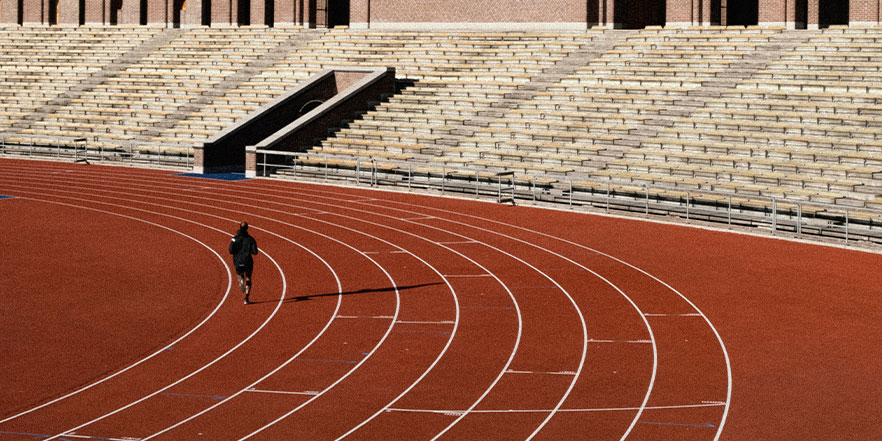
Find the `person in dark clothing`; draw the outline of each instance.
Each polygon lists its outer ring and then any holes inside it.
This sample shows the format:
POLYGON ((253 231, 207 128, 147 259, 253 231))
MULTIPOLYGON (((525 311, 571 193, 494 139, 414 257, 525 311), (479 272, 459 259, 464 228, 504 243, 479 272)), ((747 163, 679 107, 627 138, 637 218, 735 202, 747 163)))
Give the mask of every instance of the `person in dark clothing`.
POLYGON ((238 279, 240 289, 245 295, 244 304, 250 304, 249 298, 252 285, 252 275, 254 262, 252 256, 258 254, 258 250, 256 241, 248 232, 248 224, 244 221, 240 223, 240 227, 236 234, 232 239, 229 248, 229 253, 233 256, 233 260, 238 279))

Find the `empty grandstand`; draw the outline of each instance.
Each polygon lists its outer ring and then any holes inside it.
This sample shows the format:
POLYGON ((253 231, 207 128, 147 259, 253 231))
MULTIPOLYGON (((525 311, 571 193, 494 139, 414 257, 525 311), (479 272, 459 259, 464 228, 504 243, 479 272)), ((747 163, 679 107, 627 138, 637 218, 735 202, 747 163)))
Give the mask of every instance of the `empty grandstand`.
MULTIPOLYGON (((412 188, 434 188, 506 200, 524 199, 673 216, 795 232, 878 240, 882 188, 875 179, 882 170, 882 89, 879 85, 882 38, 879 2, 807 0, 710 0, 617 0, 525 2, 319 0, 211 2, 4 0, 0 4, 0 58, 2 62, 0 145, 3 153, 152 164, 208 171, 197 152, 216 136, 240 125, 321 71, 351 68, 395 68, 397 88, 358 112, 339 115, 340 122, 321 137, 303 137, 284 149, 255 148, 263 138, 240 143, 241 159, 248 150, 248 174, 347 180, 412 188)), ((230 167, 244 172, 247 163, 238 158, 230 167)))

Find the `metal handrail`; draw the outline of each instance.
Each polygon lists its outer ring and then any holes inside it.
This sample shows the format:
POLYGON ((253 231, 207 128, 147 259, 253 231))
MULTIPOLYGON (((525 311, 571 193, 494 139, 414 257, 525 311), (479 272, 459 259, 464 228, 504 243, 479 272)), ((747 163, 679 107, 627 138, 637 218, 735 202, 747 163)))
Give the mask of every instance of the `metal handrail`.
MULTIPOLYGON (((847 244, 860 238, 882 243, 882 225, 874 219, 882 219, 882 210, 870 208, 855 208, 842 205, 708 190, 679 188, 612 180, 582 180, 586 185, 576 185, 572 180, 559 182, 557 186, 539 185, 535 178, 527 176, 516 179, 513 171, 471 167, 440 167, 438 174, 429 170, 418 174, 412 164, 355 156, 344 158, 360 168, 362 163, 371 163, 371 186, 379 185, 381 181, 394 185, 401 185, 410 190, 418 186, 459 193, 473 191, 476 198, 482 195, 493 195, 501 203, 503 176, 510 176, 511 200, 531 200, 543 202, 564 203, 569 206, 593 206, 606 210, 632 211, 638 210, 646 217, 658 212, 677 217, 685 217, 687 221, 702 220, 729 225, 739 223, 768 228, 772 234, 787 231, 800 235, 842 236, 847 244), (857 222, 854 217, 860 212, 870 215, 870 221, 857 222), (684 193, 686 198, 665 197, 666 192, 684 193), (384 170, 381 164, 395 164, 398 169, 384 170), (640 189, 631 193, 620 191, 624 186, 640 189), (813 216, 805 216, 806 208, 812 208, 813 216), (465 184, 474 178, 474 186, 465 184), (543 188, 538 195, 536 188, 543 188)), ((347 179, 346 167, 340 164, 331 167, 331 160, 341 160, 341 156, 313 153, 257 150, 264 177, 274 169, 290 169, 295 177, 306 177, 309 168, 321 169, 324 180, 347 179), (294 165, 271 163, 267 158, 272 156, 289 158, 294 165), (315 161, 317 166, 310 166, 307 161, 315 161)), ((505 196, 509 196, 509 187, 505 187, 505 196)), ((356 184, 361 185, 361 178, 355 178, 356 184)))

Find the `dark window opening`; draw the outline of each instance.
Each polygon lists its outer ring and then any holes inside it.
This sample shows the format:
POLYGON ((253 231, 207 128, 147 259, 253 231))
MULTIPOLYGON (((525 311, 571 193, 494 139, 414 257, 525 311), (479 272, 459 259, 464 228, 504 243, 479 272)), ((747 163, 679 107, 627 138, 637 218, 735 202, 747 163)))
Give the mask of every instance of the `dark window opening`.
POLYGON ((250 25, 250 0, 238 0, 237 9, 237 21, 238 25, 242 26, 246 26, 250 25))
POLYGON ((728 0, 726 9, 727 19, 727 25, 732 26, 753 26, 758 24, 758 14, 759 16, 758 0, 748 0, 736 1, 728 0))
POLYGON ((614 22, 616 28, 625 29, 640 29, 650 26, 663 26, 666 21, 666 8, 664 0, 615 0, 614 7, 614 22))
POLYGON ((826 28, 832 25, 849 25, 849 2, 842 0, 819 0, 819 28, 826 28))

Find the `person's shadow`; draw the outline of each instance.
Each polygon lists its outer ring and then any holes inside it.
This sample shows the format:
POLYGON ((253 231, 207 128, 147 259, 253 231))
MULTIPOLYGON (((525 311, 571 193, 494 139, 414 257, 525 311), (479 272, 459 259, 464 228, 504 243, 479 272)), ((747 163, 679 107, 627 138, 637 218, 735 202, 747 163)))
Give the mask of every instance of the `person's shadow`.
MULTIPOLYGON (((367 288, 353 291, 349 291, 338 293, 327 293, 290 297, 282 300, 283 303, 300 302, 319 298, 363 294, 394 292, 396 287, 387 287, 385 288, 367 288)), ((429 286, 439 285, 443 282, 436 282, 434 283, 428 283, 397 287, 398 291, 402 291, 429 286)), ((276 303, 279 301, 277 300, 269 300, 267 301, 251 301, 250 304, 276 303)))

